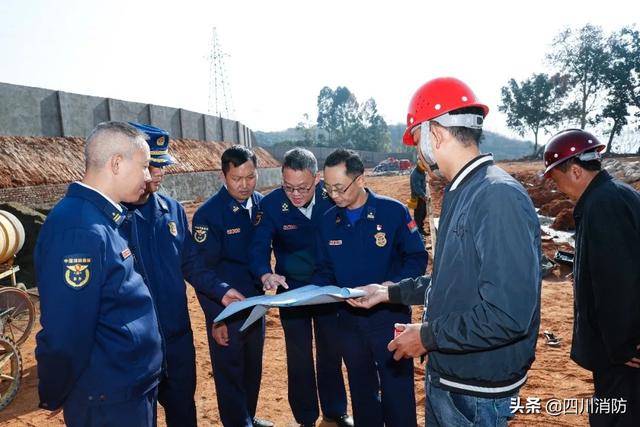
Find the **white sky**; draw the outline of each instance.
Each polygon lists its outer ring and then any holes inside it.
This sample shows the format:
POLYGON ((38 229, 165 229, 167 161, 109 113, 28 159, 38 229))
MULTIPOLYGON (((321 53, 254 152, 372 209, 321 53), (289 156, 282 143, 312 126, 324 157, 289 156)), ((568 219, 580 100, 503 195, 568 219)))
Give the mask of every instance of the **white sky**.
POLYGON ((410 97, 421 84, 435 77, 450 75, 465 80, 492 110, 484 127, 514 136, 504 125, 504 116, 497 111, 501 88, 511 77, 521 80, 536 72, 549 71, 543 59, 554 36, 564 27, 578 28, 588 23, 602 26, 606 32, 634 23, 640 15, 640 6, 632 0, 609 0, 467 1, 363 1, 349 0, 299 1, 109 0, 0 0, 0 81, 11 83, 208 112, 209 65, 207 59, 212 27, 217 27, 219 40, 226 54, 227 74, 236 111, 236 118, 254 130, 279 130, 295 126, 306 112, 315 121, 317 95, 322 87, 347 86, 361 102, 372 96, 389 124, 404 122, 410 97))

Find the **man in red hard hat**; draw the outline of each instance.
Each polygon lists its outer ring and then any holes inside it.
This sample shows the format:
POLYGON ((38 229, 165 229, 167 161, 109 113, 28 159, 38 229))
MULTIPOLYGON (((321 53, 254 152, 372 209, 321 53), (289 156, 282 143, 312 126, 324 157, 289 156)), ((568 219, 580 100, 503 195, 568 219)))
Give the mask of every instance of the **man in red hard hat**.
POLYGON ((534 207, 526 191, 516 180, 494 164, 492 154, 481 154, 479 146, 483 122, 488 110, 466 84, 455 78, 437 78, 418 88, 410 103, 404 140, 406 144, 418 146, 420 156, 432 167, 437 163, 443 176, 450 182, 444 192, 432 275, 409 279, 387 286, 374 284, 363 287, 369 295, 350 302, 353 306, 370 307, 380 302, 411 304, 424 304, 425 312, 422 324, 395 325, 402 331, 388 346, 396 360, 429 354, 426 373, 426 426, 477 425, 505 426, 511 415, 512 399, 517 398, 519 389, 527 381, 527 373, 533 361, 540 319, 540 261, 541 257, 540 226, 534 207))
POLYGON ((579 129, 566 129, 553 136, 544 149, 545 177, 555 180, 559 190, 576 203, 573 213, 576 225, 575 244, 576 252, 573 271, 574 283, 574 324, 571 357, 577 364, 593 372, 594 398, 589 417, 591 426, 637 426, 640 419, 640 331, 640 193, 629 186, 611 177, 606 170, 601 170, 600 152, 606 147, 593 134, 579 129))

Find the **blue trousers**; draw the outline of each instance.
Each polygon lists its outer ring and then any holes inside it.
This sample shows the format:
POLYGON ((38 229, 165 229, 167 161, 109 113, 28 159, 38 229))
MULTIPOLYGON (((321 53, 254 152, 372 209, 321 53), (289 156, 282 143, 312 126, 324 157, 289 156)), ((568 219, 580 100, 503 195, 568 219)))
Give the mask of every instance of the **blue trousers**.
POLYGON ((288 379, 288 398, 295 420, 302 424, 311 424, 319 417, 318 397, 323 414, 334 419, 346 413, 347 400, 342 372, 342 357, 337 340, 339 336, 335 303, 311 306, 280 308, 280 317, 285 336, 288 379), (316 357, 314 370, 313 343, 314 333, 316 342, 316 357))
POLYGON ((68 427, 156 427, 157 386, 153 388, 142 396, 132 399, 114 402, 107 400, 93 399, 89 401, 84 398, 70 398, 65 401, 63 409, 63 415, 65 423, 68 427))
POLYGON ((169 338, 166 343, 167 370, 158 387, 158 401, 163 407, 165 411, 165 419, 168 427, 193 427, 197 426, 195 401, 194 396, 196 388, 196 377, 195 354, 192 332, 190 330, 183 335, 169 338))
POLYGON ((339 323, 344 358, 347 369, 353 410, 354 423, 356 427, 413 427, 417 426, 413 365, 413 361, 409 359, 394 361, 392 353, 388 351, 387 346, 394 336, 394 322, 410 323, 410 314, 389 313, 389 321, 382 325, 379 318, 372 324, 367 318, 363 318, 341 309, 339 323))
POLYGON ((426 418, 425 423, 427 427, 460 427, 485 426, 506 427, 508 419, 512 417, 511 408, 511 398, 517 396, 517 392, 511 396, 502 398, 485 398, 452 392, 433 385, 426 375, 426 418))
POLYGON ((225 321, 228 329, 229 341, 229 346, 219 346, 212 337, 212 320, 207 319, 207 332, 220 418, 225 427, 252 427, 257 405, 262 371, 262 362, 265 331, 264 317, 261 321, 256 322, 243 332, 238 331, 247 317, 235 315, 225 321))

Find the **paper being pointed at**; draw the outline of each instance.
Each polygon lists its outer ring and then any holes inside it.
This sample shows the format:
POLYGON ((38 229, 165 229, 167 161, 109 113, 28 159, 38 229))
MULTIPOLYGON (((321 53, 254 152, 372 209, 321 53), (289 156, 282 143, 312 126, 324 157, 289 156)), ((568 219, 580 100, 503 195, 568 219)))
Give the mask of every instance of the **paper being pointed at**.
POLYGON ((219 322, 247 308, 254 307, 252 311, 240 330, 242 331, 265 315, 269 308, 274 307, 286 307, 332 303, 339 302, 349 298, 360 297, 366 295, 366 291, 348 288, 343 288, 335 286, 327 286, 307 285, 302 287, 274 295, 263 295, 251 297, 244 300, 235 302, 226 307, 214 320, 214 322, 219 322))

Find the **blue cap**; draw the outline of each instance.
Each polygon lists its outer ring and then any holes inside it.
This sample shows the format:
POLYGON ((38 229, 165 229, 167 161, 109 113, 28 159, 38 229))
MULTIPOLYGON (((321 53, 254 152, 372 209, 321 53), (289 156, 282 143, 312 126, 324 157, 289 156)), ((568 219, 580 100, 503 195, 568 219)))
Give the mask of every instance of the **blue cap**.
POLYGON ((176 160, 168 153, 168 149, 170 137, 168 132, 162 129, 149 125, 147 125, 131 122, 129 124, 143 132, 148 136, 147 142, 149 146, 151 159, 150 165, 156 167, 162 167, 176 163, 176 160))

